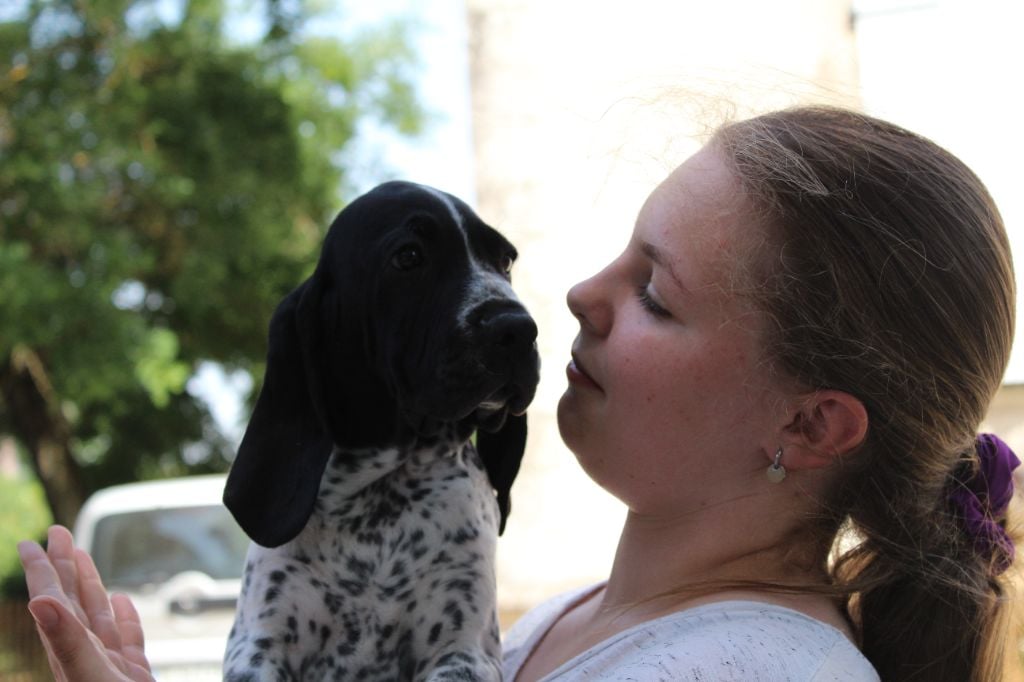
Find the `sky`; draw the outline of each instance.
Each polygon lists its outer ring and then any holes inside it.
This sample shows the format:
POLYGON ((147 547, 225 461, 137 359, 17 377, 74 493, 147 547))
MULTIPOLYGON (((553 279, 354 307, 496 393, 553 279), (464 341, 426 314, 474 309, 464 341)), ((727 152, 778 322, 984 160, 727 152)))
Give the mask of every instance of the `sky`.
POLYGON ((404 179, 430 184, 463 198, 472 204, 475 200, 467 41, 464 0, 349 0, 349 2, 331 2, 339 8, 311 25, 312 32, 344 37, 348 32, 400 17, 412 24, 414 45, 421 57, 417 78, 420 97, 429 114, 426 132, 415 140, 408 140, 365 127, 368 143, 383 153, 384 162, 404 179))

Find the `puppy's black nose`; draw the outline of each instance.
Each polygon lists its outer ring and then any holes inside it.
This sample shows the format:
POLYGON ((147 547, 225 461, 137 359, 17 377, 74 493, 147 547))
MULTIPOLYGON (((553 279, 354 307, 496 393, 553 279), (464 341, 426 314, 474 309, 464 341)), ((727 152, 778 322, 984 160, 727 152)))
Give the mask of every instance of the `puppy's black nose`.
POLYGON ((516 358, 531 353, 537 337, 537 328, 535 322, 523 308, 517 305, 502 305, 500 306, 491 306, 478 318, 477 323, 484 347, 500 357, 516 358))

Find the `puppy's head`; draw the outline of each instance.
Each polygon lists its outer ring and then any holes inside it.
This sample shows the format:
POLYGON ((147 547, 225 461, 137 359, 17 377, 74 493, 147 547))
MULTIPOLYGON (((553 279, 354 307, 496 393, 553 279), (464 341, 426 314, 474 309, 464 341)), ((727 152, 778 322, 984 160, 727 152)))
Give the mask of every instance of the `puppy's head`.
POLYGON ((303 528, 312 510, 325 464, 333 448, 402 446, 452 430, 467 434, 478 426, 489 432, 478 444, 502 509, 502 525, 508 510, 508 493, 526 442, 524 412, 534 394, 538 378, 535 324, 510 288, 510 271, 517 254, 511 244, 456 197, 419 185, 394 181, 379 187, 349 204, 331 224, 315 273, 281 303, 272 321, 265 381, 227 484, 224 500, 251 538, 268 547, 284 543, 303 528))

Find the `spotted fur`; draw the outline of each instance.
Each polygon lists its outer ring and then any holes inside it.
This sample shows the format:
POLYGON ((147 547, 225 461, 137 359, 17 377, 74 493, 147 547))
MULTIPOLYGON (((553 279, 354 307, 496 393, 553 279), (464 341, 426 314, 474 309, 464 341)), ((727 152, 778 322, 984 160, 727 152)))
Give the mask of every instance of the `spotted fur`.
POLYGON ((536 328, 510 288, 505 266, 516 255, 510 244, 455 197, 410 183, 388 183, 352 203, 332 224, 315 274, 284 301, 272 319, 266 377, 225 491, 226 504, 252 539, 237 613, 225 660, 225 679, 232 682, 280 680, 500 680, 500 650, 495 601, 494 549, 509 508, 508 494, 525 444, 525 411, 537 384, 536 328), (409 258, 410 245, 420 258, 409 258))

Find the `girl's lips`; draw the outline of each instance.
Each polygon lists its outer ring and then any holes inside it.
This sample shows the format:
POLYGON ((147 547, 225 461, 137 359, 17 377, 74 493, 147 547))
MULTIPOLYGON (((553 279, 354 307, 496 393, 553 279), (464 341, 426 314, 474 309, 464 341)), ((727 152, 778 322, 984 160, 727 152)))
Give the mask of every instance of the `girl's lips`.
POLYGON ((602 390, 600 386, 590 377, 580 363, 576 355, 574 353, 567 367, 566 372, 568 380, 571 384, 592 388, 596 390, 602 390))

